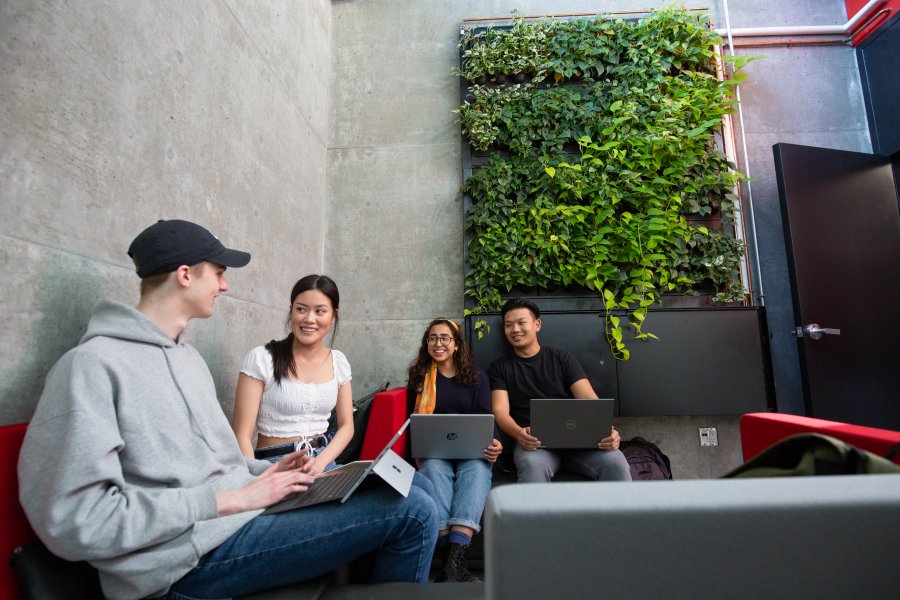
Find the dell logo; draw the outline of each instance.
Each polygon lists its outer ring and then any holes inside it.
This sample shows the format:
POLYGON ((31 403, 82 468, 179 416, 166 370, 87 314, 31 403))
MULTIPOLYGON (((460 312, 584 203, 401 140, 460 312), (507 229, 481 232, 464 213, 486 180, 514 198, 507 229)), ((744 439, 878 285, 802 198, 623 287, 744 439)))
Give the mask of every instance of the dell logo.
POLYGON ((565 423, 565 425, 566 429, 570 430, 574 430, 576 427, 576 420, 574 419, 567 419, 565 423))
POLYGON ((456 440, 459 437, 454 433, 452 432, 447 434, 446 438, 450 441, 456 440))

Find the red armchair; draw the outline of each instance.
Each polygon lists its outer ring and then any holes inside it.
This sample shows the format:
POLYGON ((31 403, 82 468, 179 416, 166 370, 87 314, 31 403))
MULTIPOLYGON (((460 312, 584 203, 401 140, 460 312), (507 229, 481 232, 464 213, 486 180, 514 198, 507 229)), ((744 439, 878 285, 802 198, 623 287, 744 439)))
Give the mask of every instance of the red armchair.
POLYGON ((0 489, 0 511, 5 515, 0 532, 0 581, 0 598, 7 598, 11 599, 20 597, 20 593, 14 572, 8 561, 14 549, 34 539, 35 535, 29 524, 20 504, 18 496, 17 463, 21 446, 27 427, 26 423, 0 426, 0 489))
MULTIPOLYGON (((405 388, 398 387, 377 393, 373 400, 366 429, 360 456, 360 460, 374 460, 388 442, 408 418, 405 388)), ((403 458, 407 458, 407 432, 404 432, 391 449, 403 458)))
MULTIPOLYGON (((750 413, 742 416, 740 420, 740 432, 743 456, 745 462, 775 443, 789 436, 802 433, 817 433, 834 437, 859 448, 884 457, 892 448, 900 443, 900 432, 787 414, 773 413, 750 413)), ((900 454, 893 456, 894 462, 900 464, 900 454)))

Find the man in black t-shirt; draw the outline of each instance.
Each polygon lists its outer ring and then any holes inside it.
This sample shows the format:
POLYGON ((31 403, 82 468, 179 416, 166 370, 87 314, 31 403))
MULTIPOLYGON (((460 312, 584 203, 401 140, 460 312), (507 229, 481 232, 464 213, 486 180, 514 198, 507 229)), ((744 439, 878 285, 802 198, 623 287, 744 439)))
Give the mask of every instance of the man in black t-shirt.
POLYGON ((563 449, 553 450, 540 448, 540 440, 530 434, 530 399, 535 398, 571 398, 598 399, 580 363, 572 354, 562 349, 539 346, 537 335, 541 328, 540 309, 528 299, 515 298, 506 302, 501 311, 505 335, 513 351, 509 356, 496 360, 490 365, 489 374, 492 393, 492 408, 498 428, 516 442, 513 455, 519 482, 548 482, 562 468, 596 480, 631 480, 628 462, 619 450, 620 437, 615 428, 608 432, 598 432, 597 450, 563 449))

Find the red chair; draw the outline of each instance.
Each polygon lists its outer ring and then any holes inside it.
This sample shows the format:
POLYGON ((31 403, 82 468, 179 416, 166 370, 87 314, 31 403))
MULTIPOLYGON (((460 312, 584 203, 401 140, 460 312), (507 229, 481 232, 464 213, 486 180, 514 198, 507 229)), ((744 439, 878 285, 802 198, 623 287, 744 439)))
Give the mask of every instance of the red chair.
MULTIPOLYGON (((740 420, 740 432, 744 462, 747 461, 775 443, 787 437, 802 433, 819 433, 839 439, 856 447, 884 457, 891 449, 900 443, 900 431, 875 428, 781 413, 750 413, 742 416, 740 420)), ((893 457, 894 462, 900 464, 900 453, 893 457)))
POLYGON ((13 570, 9 564, 9 558, 15 548, 35 539, 35 535, 30 526, 19 502, 18 494, 17 463, 27 426, 27 422, 13 425, 0 426, 0 468, 0 511, 6 516, 0 530, 0 558, 2 562, 0 569, 0 598, 9 599, 22 598, 13 570))
MULTIPOLYGON (((407 419, 406 392, 405 388, 399 387, 377 393, 373 399, 359 460, 374 460, 380 452, 407 419)), ((396 443, 392 446, 392 450, 403 458, 407 458, 407 432, 404 432, 396 443)))

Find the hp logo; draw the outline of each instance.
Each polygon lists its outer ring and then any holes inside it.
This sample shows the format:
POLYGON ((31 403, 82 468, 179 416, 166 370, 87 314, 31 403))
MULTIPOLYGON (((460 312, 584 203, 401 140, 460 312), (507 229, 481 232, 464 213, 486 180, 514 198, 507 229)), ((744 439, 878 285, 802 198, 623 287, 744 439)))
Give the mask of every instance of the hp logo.
POLYGON ((456 440, 458 437, 456 433, 455 433, 452 432, 447 434, 446 438, 450 441, 456 440))

